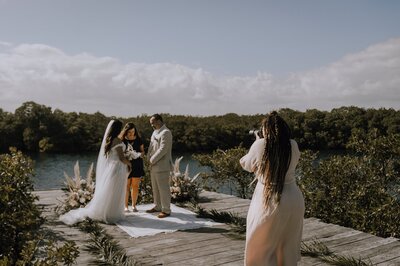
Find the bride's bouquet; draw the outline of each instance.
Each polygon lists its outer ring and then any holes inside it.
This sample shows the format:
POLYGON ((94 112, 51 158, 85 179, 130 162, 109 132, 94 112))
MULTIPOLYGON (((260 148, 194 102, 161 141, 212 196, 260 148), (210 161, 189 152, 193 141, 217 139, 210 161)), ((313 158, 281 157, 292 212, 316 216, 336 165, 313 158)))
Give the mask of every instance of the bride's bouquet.
POLYGON ((127 147, 126 151, 124 152, 125 156, 128 160, 131 160, 139 158, 141 155, 141 153, 134 150, 132 146, 133 145, 128 144, 127 147))

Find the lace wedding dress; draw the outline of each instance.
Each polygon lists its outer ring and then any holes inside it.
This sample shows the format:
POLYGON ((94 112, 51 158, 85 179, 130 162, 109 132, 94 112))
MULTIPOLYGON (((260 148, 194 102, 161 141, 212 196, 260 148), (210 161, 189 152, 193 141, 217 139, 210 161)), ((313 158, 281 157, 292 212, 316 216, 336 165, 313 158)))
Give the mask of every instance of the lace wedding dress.
POLYGON ((113 122, 112 120, 108 125, 104 136, 102 145, 99 154, 96 167, 96 183, 95 192, 92 200, 83 208, 75 209, 70 211, 63 215, 61 215, 59 219, 66 224, 71 225, 81 221, 88 217, 94 220, 101 221, 109 224, 113 224, 125 217, 124 212, 124 204, 126 189, 127 177, 129 173, 126 165, 120 161, 116 148, 121 146, 125 152, 125 144, 121 143, 112 147, 107 158, 104 154, 105 140, 113 122))

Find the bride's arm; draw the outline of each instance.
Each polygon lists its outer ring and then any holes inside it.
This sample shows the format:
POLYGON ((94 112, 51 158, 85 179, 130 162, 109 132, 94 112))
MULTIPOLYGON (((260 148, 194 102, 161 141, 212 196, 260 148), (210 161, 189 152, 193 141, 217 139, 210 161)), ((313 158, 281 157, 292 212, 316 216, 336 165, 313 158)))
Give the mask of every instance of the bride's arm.
POLYGON ((121 145, 117 146, 118 144, 123 144, 121 143, 123 142, 116 138, 116 140, 115 138, 112 144, 112 147, 116 146, 115 149, 121 162, 127 165, 131 168, 131 162, 125 157, 122 146, 121 145))

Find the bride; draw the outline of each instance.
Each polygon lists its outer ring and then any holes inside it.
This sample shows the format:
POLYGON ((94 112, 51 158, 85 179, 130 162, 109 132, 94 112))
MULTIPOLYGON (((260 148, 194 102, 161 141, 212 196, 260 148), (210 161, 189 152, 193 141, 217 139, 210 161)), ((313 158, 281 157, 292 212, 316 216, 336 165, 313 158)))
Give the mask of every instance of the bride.
POLYGON ((126 147, 119 137, 123 135, 121 131, 122 127, 122 122, 118 120, 111 120, 107 126, 98 157, 96 169, 96 183, 95 192, 92 200, 83 208, 72 210, 63 215, 58 219, 66 224, 71 225, 81 221, 88 217, 94 220, 101 221, 110 224, 112 224, 124 218, 124 203, 127 178, 131 164, 124 156, 124 151, 126 147))

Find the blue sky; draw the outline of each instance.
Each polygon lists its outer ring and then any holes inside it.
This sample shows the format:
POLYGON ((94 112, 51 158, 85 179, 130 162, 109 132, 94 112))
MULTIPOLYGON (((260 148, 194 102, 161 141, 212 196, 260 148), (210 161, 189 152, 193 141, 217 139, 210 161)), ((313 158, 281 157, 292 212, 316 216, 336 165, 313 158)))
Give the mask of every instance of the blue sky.
POLYGON ((133 116, 142 113, 166 112, 177 114, 207 115, 234 112, 242 114, 264 113, 272 109, 287 107, 300 110, 311 108, 329 109, 345 105, 355 105, 363 107, 391 107, 399 109, 400 75, 400 1, 224 1, 108 1, 0 0, 0 108, 11 112, 28 99, 67 111, 101 112, 111 115, 133 116), (105 91, 113 91, 111 99, 105 91))

